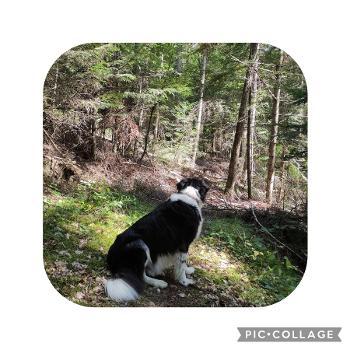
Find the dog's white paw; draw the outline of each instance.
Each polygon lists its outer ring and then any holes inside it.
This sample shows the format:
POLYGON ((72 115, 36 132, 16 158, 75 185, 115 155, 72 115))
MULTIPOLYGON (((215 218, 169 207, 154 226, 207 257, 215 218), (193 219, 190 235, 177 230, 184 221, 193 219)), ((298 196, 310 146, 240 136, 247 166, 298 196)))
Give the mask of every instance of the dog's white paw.
POLYGON ((183 279, 179 281, 180 284, 187 287, 188 286, 195 283, 196 282, 192 279, 188 278, 184 279, 183 279))
POLYGON ((167 282, 162 280, 158 280, 156 284, 158 284, 154 287, 162 288, 162 289, 167 287, 168 285, 168 283, 167 282))
POLYGON ((193 267, 187 267, 185 272, 187 273, 185 274, 193 274, 195 272, 195 268, 193 267))

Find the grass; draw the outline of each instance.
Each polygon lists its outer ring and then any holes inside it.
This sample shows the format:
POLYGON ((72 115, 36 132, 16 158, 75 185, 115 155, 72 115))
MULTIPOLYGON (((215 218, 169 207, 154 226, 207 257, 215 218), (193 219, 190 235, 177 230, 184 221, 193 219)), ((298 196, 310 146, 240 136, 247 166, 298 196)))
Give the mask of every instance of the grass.
MULTIPOLYGON (((152 209, 152 205, 140 200, 133 195, 114 190, 102 183, 89 186, 81 186, 67 196, 52 187, 44 198, 44 257, 45 269, 52 284, 62 295, 74 302, 88 306, 112 306, 117 305, 104 296, 103 281, 108 275, 105 266, 105 256, 116 235, 122 232, 134 222, 152 209)), ((226 218, 208 218, 205 223, 202 237, 190 247, 190 262, 196 267, 195 278, 197 282, 195 287, 185 289, 170 279, 170 287, 161 291, 149 287, 144 294, 137 302, 128 303, 132 306, 221 306, 243 305, 258 306, 269 305, 282 299, 291 293, 302 278, 287 258, 280 259, 275 251, 265 243, 261 237, 257 237, 253 227, 238 219, 226 218)))
POLYGON ((221 280, 226 278, 227 282, 234 284, 241 299, 250 304, 257 306, 270 305, 283 299, 291 293, 297 286, 301 278, 295 266, 285 257, 281 260, 278 256, 277 252, 267 245, 261 237, 258 237, 253 227, 236 218, 214 219, 209 222, 206 229, 207 234, 203 238, 203 243, 212 248, 226 253, 229 258, 230 264, 226 264, 226 268, 220 270, 220 265, 216 262, 216 268, 205 271, 211 278, 215 278, 220 283, 221 280))

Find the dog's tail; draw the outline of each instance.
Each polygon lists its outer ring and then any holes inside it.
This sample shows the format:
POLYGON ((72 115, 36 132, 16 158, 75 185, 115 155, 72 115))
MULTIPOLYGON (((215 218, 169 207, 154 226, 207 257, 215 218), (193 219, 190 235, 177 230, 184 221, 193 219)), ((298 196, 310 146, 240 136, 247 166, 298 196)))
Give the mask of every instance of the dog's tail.
POLYGON ((126 272, 118 275, 118 277, 111 279, 107 280, 105 286, 106 294, 112 299, 118 302, 136 300, 139 296, 143 289, 143 281, 137 278, 137 276, 130 272, 126 272))
POLYGON ((139 239, 130 242, 124 245, 114 244, 111 247, 108 254, 107 261, 109 268, 113 274, 114 278, 107 280, 105 286, 106 294, 112 299, 116 301, 129 301, 137 299, 139 295, 144 289, 144 274, 145 266, 149 258, 149 250, 145 243, 139 239))

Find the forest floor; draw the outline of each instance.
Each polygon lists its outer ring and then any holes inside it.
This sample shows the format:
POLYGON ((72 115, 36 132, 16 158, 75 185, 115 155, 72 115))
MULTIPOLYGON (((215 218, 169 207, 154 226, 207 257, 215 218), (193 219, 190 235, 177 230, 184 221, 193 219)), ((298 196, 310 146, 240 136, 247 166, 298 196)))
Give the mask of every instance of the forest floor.
MULTIPOLYGON (((64 188, 51 184, 46 184, 44 190, 44 263, 47 274, 55 289, 65 297, 76 303, 88 306, 261 306, 273 304, 286 297, 295 289, 302 277, 290 260, 276 251, 276 247, 268 242, 253 224, 236 215, 222 215, 221 211, 205 211, 205 222, 202 235, 190 248, 189 263, 196 268, 194 275, 195 285, 186 288, 176 283, 169 272, 164 278, 169 284, 168 288, 162 290, 147 286, 144 293, 137 301, 117 304, 106 297, 104 290, 104 281, 109 277, 105 262, 105 256, 116 235, 122 232, 135 221, 150 211, 173 191, 177 175, 168 170, 157 168, 156 172, 163 171, 168 175, 168 182, 162 174, 145 175, 148 170, 144 167, 138 180, 134 164, 125 164, 118 184, 123 180, 122 188, 105 181, 108 177, 96 171, 96 166, 85 170, 88 180, 81 180, 79 184, 64 188), (148 186, 147 182, 160 182, 159 187, 148 186), (131 177, 134 181, 131 191, 130 182, 131 177)), ((227 199, 223 200, 219 189, 214 186, 208 197, 208 208, 218 209, 220 205, 227 206, 227 199)), ((243 201, 239 207, 250 207, 243 201)), ((257 202, 255 206, 265 206, 257 202)))
MULTIPOLYGON (((50 281, 57 291, 73 302, 87 306, 259 306, 271 305, 283 299, 295 289, 302 277, 299 267, 281 246, 269 240, 253 219, 250 206, 254 206, 263 223, 271 224, 270 220, 274 215, 262 201, 250 202, 229 197, 223 194, 222 177, 228 165, 215 161, 206 163, 193 169, 175 168, 149 162, 141 165, 124 159, 107 159, 103 162, 78 163, 67 158, 63 159, 53 149, 46 146, 44 154, 44 266, 50 281), (169 272, 164 278, 169 284, 167 289, 159 289, 148 286, 137 301, 117 304, 105 296, 104 283, 109 276, 105 261, 107 252, 115 237, 173 193, 178 179, 188 176, 201 176, 211 185, 203 211, 205 221, 201 237, 190 246, 189 263, 196 269, 193 277, 197 283, 186 288, 176 283, 169 272), (75 175, 68 181, 64 180, 67 166, 75 175)), ((284 216, 273 224, 280 239, 288 242, 288 236, 292 236, 292 243, 306 253, 306 244, 303 239, 299 243, 297 233, 289 230, 296 225, 293 220, 289 226, 284 216)))

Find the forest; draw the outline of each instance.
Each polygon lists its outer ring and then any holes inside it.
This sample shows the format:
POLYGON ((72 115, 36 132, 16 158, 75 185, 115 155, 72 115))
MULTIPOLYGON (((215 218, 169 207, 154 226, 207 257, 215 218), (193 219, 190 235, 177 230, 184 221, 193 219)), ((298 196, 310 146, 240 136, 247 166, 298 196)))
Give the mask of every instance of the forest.
POLYGON ((90 306, 116 306, 104 295, 103 282, 106 277, 105 255, 116 236, 175 191, 177 181, 184 177, 193 176, 205 179, 210 188, 203 212, 205 220, 202 237, 190 248, 190 261, 196 268, 194 287, 184 288, 171 281, 168 289, 162 291, 149 287, 143 297, 128 306, 261 306, 273 304, 288 296, 297 286, 303 276, 307 259, 307 87, 302 71, 292 57, 280 49, 267 44, 225 43, 91 43, 74 47, 60 56, 50 68, 44 84, 43 107, 44 159, 44 257, 45 269, 52 284, 63 296, 79 304, 90 306))

